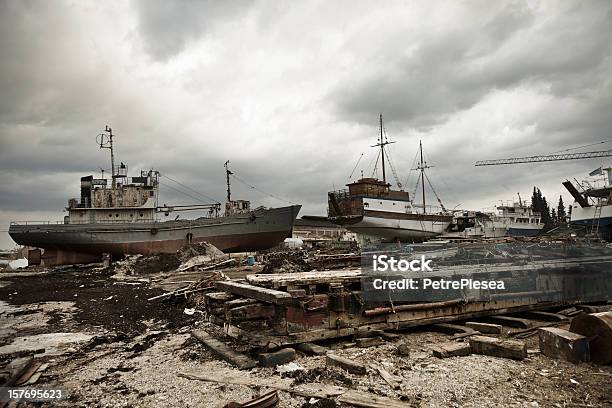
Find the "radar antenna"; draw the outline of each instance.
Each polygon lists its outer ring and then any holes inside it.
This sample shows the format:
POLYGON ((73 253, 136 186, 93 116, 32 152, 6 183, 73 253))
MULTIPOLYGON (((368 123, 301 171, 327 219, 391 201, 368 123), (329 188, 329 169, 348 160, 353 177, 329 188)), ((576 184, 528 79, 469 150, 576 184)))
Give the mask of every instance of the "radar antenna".
POLYGON ((112 188, 116 188, 116 183, 114 159, 113 136, 112 130, 107 124, 105 127, 104 133, 98 134, 95 141, 99 144, 100 149, 106 148, 110 150, 111 162, 111 178, 112 188))

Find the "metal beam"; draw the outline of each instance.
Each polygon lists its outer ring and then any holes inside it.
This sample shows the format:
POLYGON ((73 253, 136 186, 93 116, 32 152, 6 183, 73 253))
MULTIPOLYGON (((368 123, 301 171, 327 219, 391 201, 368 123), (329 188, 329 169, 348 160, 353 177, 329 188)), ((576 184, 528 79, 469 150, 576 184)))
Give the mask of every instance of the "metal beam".
POLYGON ((607 150, 603 151, 587 152, 544 155, 522 157, 502 159, 476 161, 475 166, 505 165, 510 164, 531 163, 552 161, 571 160, 612 156, 612 150, 607 150))

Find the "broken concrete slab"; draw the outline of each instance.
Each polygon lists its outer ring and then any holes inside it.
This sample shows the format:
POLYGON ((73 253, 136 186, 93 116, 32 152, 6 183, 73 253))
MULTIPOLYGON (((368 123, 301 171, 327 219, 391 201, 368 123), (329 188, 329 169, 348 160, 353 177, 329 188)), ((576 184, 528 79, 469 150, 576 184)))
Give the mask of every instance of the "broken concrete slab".
POLYGON ((202 343, 206 347, 220 357, 231 364, 241 369, 247 369, 255 367, 258 364, 253 360, 245 355, 237 352, 227 345, 212 337, 206 331, 194 330, 191 335, 202 343))
POLYGON ((469 341, 473 353, 506 358, 517 360, 524 360, 527 356, 527 347, 525 343, 514 340, 507 340, 485 336, 472 336, 469 341))
POLYGON ((258 358, 259 364, 264 367, 273 367, 284 364, 294 360, 296 356, 296 351, 292 348, 284 348, 275 352, 265 353, 259 353, 258 358))
POLYGON ((465 325, 470 328, 481 333, 486 334, 501 334, 503 330, 503 326, 498 324, 487 323, 477 322, 466 322, 465 325))
POLYGON ((547 327, 538 329, 540 351, 545 355, 552 358, 563 359, 574 363, 585 362, 589 361, 589 343, 586 337, 560 328, 552 327, 547 327))
POLYGON ((326 356, 326 366, 335 366, 343 369, 351 373, 362 375, 366 374, 367 369, 365 365, 350 359, 338 356, 332 353, 328 353, 326 356))
POLYGON ((440 358, 445 358, 462 356, 466 356, 471 354, 471 347, 469 343, 453 342, 447 342, 435 346, 432 351, 433 356, 440 358))

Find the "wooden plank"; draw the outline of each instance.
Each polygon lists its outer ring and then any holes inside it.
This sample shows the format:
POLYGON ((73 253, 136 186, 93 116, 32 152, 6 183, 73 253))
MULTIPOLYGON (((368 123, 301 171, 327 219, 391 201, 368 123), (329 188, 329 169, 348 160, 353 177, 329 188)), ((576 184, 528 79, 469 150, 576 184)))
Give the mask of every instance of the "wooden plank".
POLYGON ((230 281, 219 281, 215 283, 215 288, 239 295, 241 296, 253 298, 264 302, 282 305, 287 305, 293 303, 293 298, 289 293, 262 287, 255 286, 249 284, 230 281))
POLYGON ((529 311, 522 314, 527 318, 532 319, 553 322, 567 321, 568 317, 558 313, 554 313, 542 311, 529 311))
POLYGON ((232 308, 227 311, 227 314, 232 321, 256 320, 261 319, 267 319, 272 318, 275 314, 275 305, 258 303, 256 304, 246 305, 232 308))
POLYGON ((349 390, 338 397, 339 402, 365 408, 406 408, 413 407, 412 404, 393 399, 355 390, 349 390))
POLYGON ((467 343, 451 342, 447 342, 435 346, 432 351, 433 356, 439 358, 444 358, 460 356, 466 356, 471 354, 471 346, 467 343))
POLYGON ((358 407, 369 408, 409 408, 413 405, 398 400, 379 396, 371 393, 353 390, 348 390, 344 388, 322 384, 303 384, 296 386, 291 386, 287 380, 293 381, 290 379, 268 378, 260 379, 252 379, 237 375, 217 375, 213 376, 204 374, 178 373, 179 377, 195 380, 225 384, 241 385, 253 387, 265 387, 287 392, 291 394, 309 398, 333 398, 337 397, 338 401, 347 404, 358 407))
POLYGON ((354 282, 360 282, 361 276, 361 269, 353 269, 351 270, 324 271, 292 273, 288 274, 265 274, 247 275, 247 281, 252 284, 277 288, 290 285, 297 286, 304 285, 337 283, 354 282))
POLYGON ((503 326, 498 324, 494 324, 478 322, 466 322, 465 325, 470 328, 478 332, 485 334, 502 334, 503 326))
POLYGON ((237 352, 225 344, 211 337, 207 332, 199 330, 194 330, 191 335, 202 343, 206 347, 223 359, 241 369, 247 369, 255 367, 257 362, 242 354, 237 352))
POLYGON ((366 366, 360 363, 350 359, 338 356, 329 352, 326 356, 326 365, 339 367, 351 373, 362 375, 366 374, 366 366))
POLYGON ((505 326, 526 329, 534 327, 534 322, 530 320, 516 317, 506 316, 491 316, 486 319, 499 325, 500 324, 505 326))

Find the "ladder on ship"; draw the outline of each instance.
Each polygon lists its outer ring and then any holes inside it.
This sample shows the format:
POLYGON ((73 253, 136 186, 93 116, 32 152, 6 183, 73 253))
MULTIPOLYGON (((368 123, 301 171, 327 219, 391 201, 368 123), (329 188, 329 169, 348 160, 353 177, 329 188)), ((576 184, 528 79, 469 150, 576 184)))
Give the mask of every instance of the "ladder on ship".
POLYGON ((599 231, 600 221, 602 210, 603 205, 600 201, 595 207, 593 219, 591 227, 591 234, 594 238, 599 236, 599 231))

